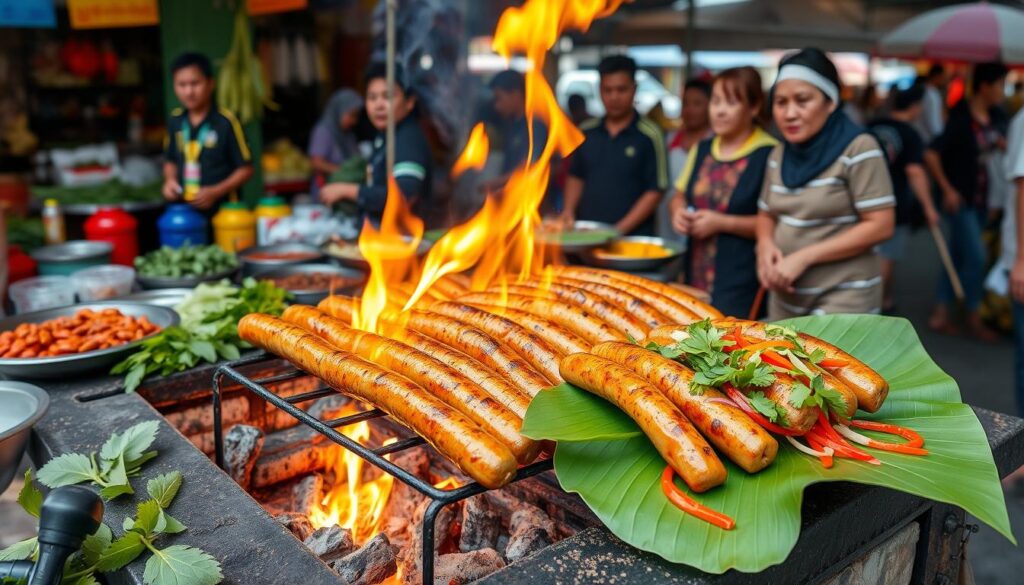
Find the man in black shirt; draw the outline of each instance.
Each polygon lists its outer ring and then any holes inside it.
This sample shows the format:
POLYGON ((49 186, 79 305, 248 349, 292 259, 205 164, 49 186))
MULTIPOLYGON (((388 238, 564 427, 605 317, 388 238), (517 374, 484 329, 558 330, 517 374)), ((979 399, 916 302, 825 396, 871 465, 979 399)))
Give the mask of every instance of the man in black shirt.
POLYGON ((513 70, 505 70, 496 74, 489 84, 494 96, 494 110, 503 120, 501 135, 503 160, 499 176, 481 185, 483 191, 496 191, 505 185, 513 171, 523 166, 528 160, 532 162, 538 160, 547 142, 547 128, 543 121, 535 117, 532 121, 532 148, 531 146, 530 127, 527 123, 525 108, 525 80, 523 74, 513 70))
POLYGON ((894 90, 893 108, 889 117, 875 120, 869 126, 885 152, 896 198, 896 227, 893 237, 878 247, 882 259, 883 297, 882 311, 892 311, 892 280, 895 263, 903 258, 912 218, 915 198, 921 207, 926 223, 930 226, 937 225, 941 219, 931 199, 928 178, 924 165, 924 142, 912 123, 919 117, 923 106, 924 88, 919 84, 905 90, 894 90))
POLYGON ((601 98, 606 110, 605 118, 590 120, 582 125, 586 141, 573 153, 565 191, 565 204, 561 219, 567 226, 577 219, 612 223, 623 234, 652 235, 654 230, 654 213, 668 185, 668 174, 663 135, 656 125, 639 114, 633 107, 636 90, 636 64, 632 59, 622 55, 606 57, 599 65, 601 98))
POLYGON ((209 59, 202 54, 186 53, 179 56, 171 65, 174 92, 183 107, 174 109, 168 122, 165 152, 163 196, 170 201, 182 199, 198 209, 212 214, 224 197, 236 192, 253 174, 251 155, 240 124, 231 112, 216 106, 213 102, 214 79, 209 59))

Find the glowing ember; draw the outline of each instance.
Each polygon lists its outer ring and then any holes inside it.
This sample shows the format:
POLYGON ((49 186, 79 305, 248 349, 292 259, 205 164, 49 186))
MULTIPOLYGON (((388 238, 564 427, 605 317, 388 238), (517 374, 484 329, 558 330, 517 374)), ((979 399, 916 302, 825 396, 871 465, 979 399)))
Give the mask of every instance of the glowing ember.
MULTIPOLYGON (((380 333, 380 318, 393 319, 396 305, 404 311, 414 307, 438 279, 447 274, 473 270, 471 289, 480 290, 494 284, 505 284, 505 274, 516 274, 520 280, 541 273, 548 282, 551 276, 542 270, 553 261, 545 256, 547 250, 535 243, 534 232, 540 222, 538 210, 547 190, 553 156, 568 156, 584 139, 560 108, 550 86, 542 74, 547 53, 567 29, 586 31, 595 19, 612 14, 625 0, 529 0, 523 6, 505 9, 498 23, 492 47, 506 59, 524 54, 530 67, 525 74, 525 108, 530 146, 528 152, 533 152, 533 119, 538 118, 547 125, 548 138, 539 156, 513 172, 502 192, 494 199, 488 198, 479 212, 465 223, 450 230, 434 244, 421 267, 415 253, 423 234, 423 223, 413 216, 392 181, 380 229, 365 226, 359 240, 359 248, 372 269, 359 308, 354 315, 353 326, 380 333), (416 283, 410 295, 407 287, 398 288, 403 283, 416 283)), ((469 168, 483 168, 488 152, 489 139, 482 124, 477 124, 453 170, 455 176, 469 168)))
POLYGON ((453 477, 449 477, 434 484, 434 487, 444 490, 448 490, 460 487, 460 483, 457 479, 453 477))
MULTIPOLYGON (((364 461, 357 455, 340 446, 330 451, 326 469, 334 475, 334 484, 318 506, 309 513, 309 522, 316 528, 335 525, 351 530, 355 544, 362 544, 378 533, 384 510, 391 492, 394 478, 385 472, 375 479, 363 481, 364 461)), ((370 428, 365 420, 339 431, 363 445, 370 437, 370 428)), ((397 440, 393 438, 384 442, 385 446, 397 440)))

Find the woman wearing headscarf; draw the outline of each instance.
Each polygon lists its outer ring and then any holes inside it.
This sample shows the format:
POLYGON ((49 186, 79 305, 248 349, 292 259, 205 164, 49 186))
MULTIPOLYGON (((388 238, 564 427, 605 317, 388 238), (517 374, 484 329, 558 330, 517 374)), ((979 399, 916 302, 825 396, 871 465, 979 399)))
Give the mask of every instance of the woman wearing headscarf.
POLYGON ((771 320, 810 314, 880 312, 882 298, 880 260, 873 248, 893 235, 895 199, 885 157, 876 139, 846 116, 840 106, 840 85, 836 68, 824 53, 816 49, 805 49, 783 59, 772 92, 772 115, 785 140, 769 156, 756 225, 758 277, 762 285, 772 291, 767 316, 771 320))
POLYGON ((760 76, 752 66, 726 69, 715 77, 710 104, 710 124, 715 136, 698 142, 692 147, 669 200, 673 230, 690 238, 684 268, 686 283, 709 292, 714 306, 727 315, 747 316, 754 303, 759 286, 755 269, 755 228, 758 196, 761 190, 768 155, 778 142, 758 125, 765 99, 760 76))
POLYGON ((395 157, 392 175, 398 190, 414 213, 421 215, 431 198, 432 156, 427 139, 416 114, 417 98, 401 67, 395 66, 395 87, 390 105, 388 98, 385 63, 371 64, 367 74, 366 104, 368 116, 377 133, 374 140, 365 180, 357 182, 346 181, 328 183, 321 191, 321 201, 327 205, 348 202, 354 203, 361 217, 366 217, 376 224, 380 222, 388 196, 388 182, 386 158, 386 131, 389 105, 393 113, 395 124, 395 157))
POLYGON ((308 152, 314 175, 311 186, 311 195, 317 199, 321 186, 329 176, 337 171, 343 163, 359 155, 357 139, 353 131, 359 119, 359 114, 363 107, 363 100, 355 90, 344 88, 332 94, 311 134, 308 152))

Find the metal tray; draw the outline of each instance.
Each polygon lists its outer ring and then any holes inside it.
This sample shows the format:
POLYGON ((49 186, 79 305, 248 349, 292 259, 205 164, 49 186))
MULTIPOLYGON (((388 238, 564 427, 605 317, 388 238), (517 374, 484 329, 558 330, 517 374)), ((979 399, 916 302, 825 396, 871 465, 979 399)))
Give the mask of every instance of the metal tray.
POLYGON ((118 298, 117 300, 173 308, 178 305, 194 292, 192 288, 164 288, 132 293, 118 298))
POLYGON ((22 382, 0 381, 0 402, 4 407, 0 414, 0 490, 6 490, 13 478, 24 453, 32 427, 47 411, 49 403, 49 396, 44 390, 36 386, 22 382))
MULTIPOLYGON (((358 270, 365 272, 370 270, 368 262, 364 259, 355 242, 347 241, 333 242, 329 241, 323 245, 322 249, 324 254, 334 263, 341 266, 358 270), (346 253, 341 253, 333 248, 335 246, 345 246, 346 253)), ((429 251, 434 242, 424 239, 422 239, 417 247, 416 253, 417 257, 423 257, 429 251)), ((406 241, 410 239, 405 237, 406 241)))
POLYGON ((264 272, 291 265, 324 263, 325 257, 324 252, 318 247, 298 242, 281 243, 248 248, 238 253, 238 258, 241 265, 243 277, 255 276, 264 272), (255 253, 297 253, 295 252, 308 253, 309 257, 294 259, 254 259, 249 256, 255 253))
POLYGON ((335 288, 333 291, 327 288, 306 290, 288 289, 293 296, 293 304, 315 305, 332 293, 352 295, 362 288, 367 276, 365 271, 327 264, 300 264, 275 269, 260 273, 256 277, 262 280, 279 278, 301 273, 330 273, 335 276, 354 281, 352 284, 335 288))
POLYGON ((633 258, 621 256, 599 256, 596 249, 589 250, 581 255, 582 260, 587 264, 593 266, 630 272, 647 271, 654 271, 680 257, 685 251, 685 247, 680 243, 657 237, 641 236, 629 236, 616 240, 620 242, 634 242, 658 245, 670 251, 669 255, 656 258, 633 258))
MULTIPOLYGON (((120 361, 137 345, 151 336, 115 347, 76 354, 39 358, 0 358, 0 372, 12 379, 39 379, 66 378, 76 375, 104 370, 120 361)), ((164 329, 179 322, 179 315, 170 308, 141 303, 129 303, 121 301, 87 303, 17 315, 0 320, 0 332, 11 330, 23 323, 38 323, 64 316, 72 316, 78 311, 86 308, 98 311, 110 308, 117 308, 124 314, 136 317, 145 316, 154 324, 164 329)))
POLYGON ((546 231, 540 228, 536 232, 536 240, 546 245, 560 248, 564 254, 579 254, 597 247, 603 246, 618 238, 619 234, 614 225, 600 222, 582 220, 574 222, 572 229, 565 231, 546 231), (595 232, 592 238, 585 238, 585 241, 573 242, 565 242, 564 237, 568 234, 582 234, 586 232, 595 232))
POLYGON ((141 287, 146 290, 193 288, 202 282, 216 282, 226 278, 233 280, 238 272, 240 267, 236 267, 214 273, 203 275, 183 277, 159 277, 145 276, 137 274, 136 279, 141 287))

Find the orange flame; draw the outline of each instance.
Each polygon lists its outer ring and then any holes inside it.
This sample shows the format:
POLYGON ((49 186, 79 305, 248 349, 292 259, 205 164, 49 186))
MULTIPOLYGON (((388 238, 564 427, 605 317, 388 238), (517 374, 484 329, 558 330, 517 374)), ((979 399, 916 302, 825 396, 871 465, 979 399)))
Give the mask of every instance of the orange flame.
POLYGON ((479 170, 483 168, 486 162, 489 152, 489 138, 485 131, 485 127, 482 122, 476 124, 472 130, 466 145, 461 155, 454 165, 450 175, 455 178, 459 176, 467 170, 472 169, 479 170))
MULTIPOLYGON (((363 460, 357 455, 341 447, 329 451, 326 469, 334 474, 334 483, 331 489, 309 514, 310 523, 316 528, 337 525, 351 531, 355 543, 360 545, 379 533, 384 511, 395 479, 387 473, 368 481, 363 480, 363 460)), ((370 438, 370 427, 366 421, 349 426, 342 433, 363 445, 370 438)), ((395 437, 384 441, 384 445, 396 442, 395 437)))
MULTIPOLYGON (((378 333, 382 318, 391 320, 397 303, 407 310, 416 305, 438 280, 448 274, 473 270, 471 288, 477 291, 504 282, 509 272, 522 279, 541 272, 551 259, 545 257, 546 249, 535 242, 535 231, 540 223, 539 208, 547 190, 553 156, 566 156, 582 143, 583 137, 558 105, 552 90, 543 75, 547 53, 567 29, 586 31, 594 20, 614 12, 625 0, 528 0, 524 5, 505 10, 498 23, 492 47, 507 60, 518 54, 526 55, 529 67, 525 75, 525 110, 529 132, 530 152, 534 152, 533 120, 538 119, 547 124, 548 136, 540 155, 513 172, 501 193, 494 199, 488 198, 481 209, 468 221, 450 230, 429 251, 421 270, 415 252, 423 233, 422 222, 413 217, 394 184, 389 185, 388 199, 380 229, 363 229, 358 246, 372 269, 358 312, 354 316, 354 326, 378 333), (412 282, 416 284, 411 296, 397 289, 402 282, 412 282)), ((480 168, 486 160, 489 142, 483 125, 477 124, 453 170, 455 176, 469 168, 480 168)))

